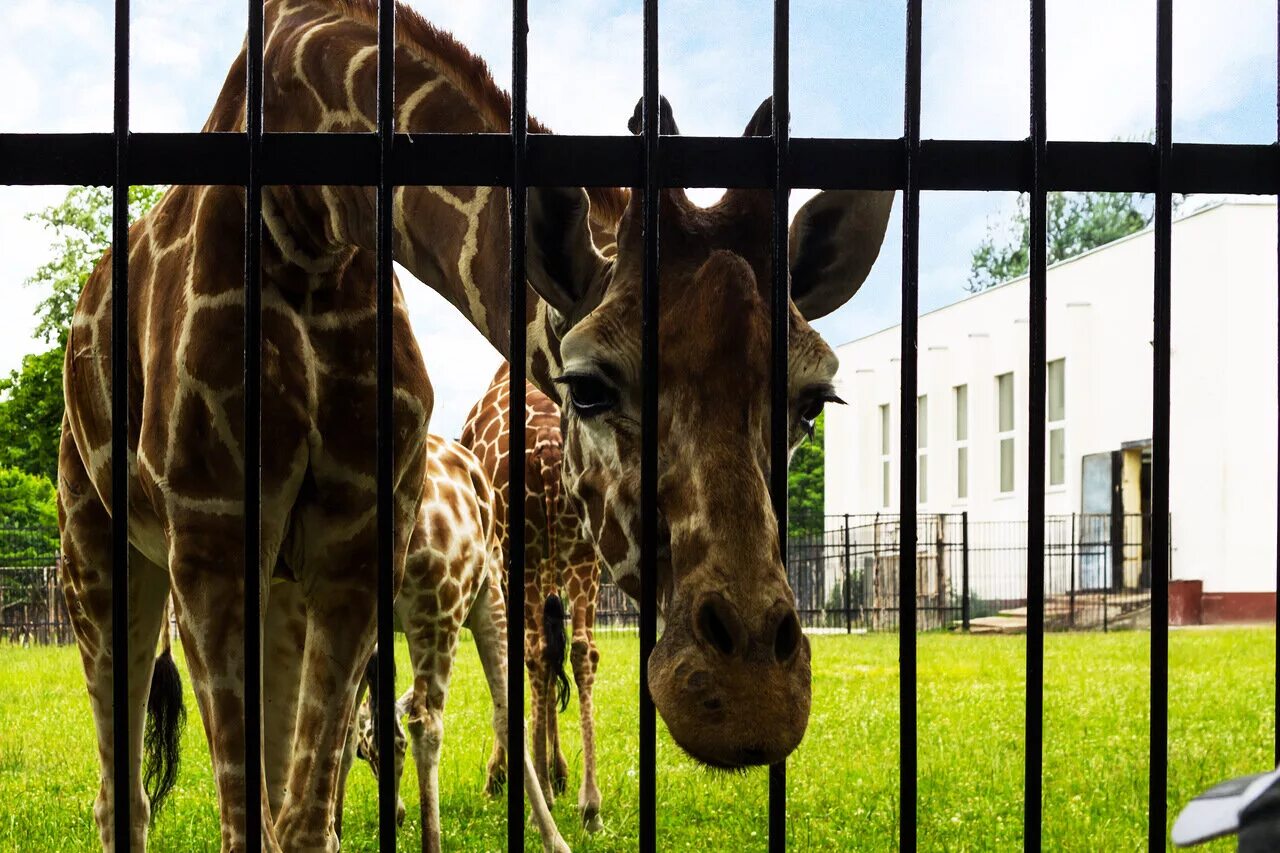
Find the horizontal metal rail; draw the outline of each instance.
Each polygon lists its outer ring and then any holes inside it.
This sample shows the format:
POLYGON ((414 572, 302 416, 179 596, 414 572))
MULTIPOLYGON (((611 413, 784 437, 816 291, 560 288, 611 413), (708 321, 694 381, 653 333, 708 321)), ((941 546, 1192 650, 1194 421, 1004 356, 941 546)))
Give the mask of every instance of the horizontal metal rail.
MULTIPOLYGON (((245 185, 248 181, 247 138, 235 133, 133 133, 129 135, 127 174, 130 184, 245 185)), ((508 134, 396 134, 389 166, 391 185, 512 185, 511 139, 508 134)), ((265 185, 312 184, 376 186, 379 178, 377 134, 264 133, 259 174, 265 185)), ((803 189, 902 189, 906 183, 906 154, 903 139, 792 138, 784 157, 790 187, 803 189)), ((0 134, 0 185, 110 185, 115 177, 115 145, 112 133, 62 134, 0 134)), ((913 184, 922 190, 1031 191, 1033 182, 1032 141, 922 140, 913 161, 913 184)), ((774 188, 778 164, 770 137, 672 137, 665 137, 657 155, 660 187, 774 188)), ((643 137, 529 134, 526 184, 530 186, 643 186, 643 137)), ((1153 144, 1126 142, 1047 142, 1044 158, 1044 189, 1066 191, 1154 192, 1157 188, 1157 149, 1153 144)), ((1222 144, 1174 143, 1168 168, 1173 193, 1280 193, 1280 148, 1275 144, 1222 144)))

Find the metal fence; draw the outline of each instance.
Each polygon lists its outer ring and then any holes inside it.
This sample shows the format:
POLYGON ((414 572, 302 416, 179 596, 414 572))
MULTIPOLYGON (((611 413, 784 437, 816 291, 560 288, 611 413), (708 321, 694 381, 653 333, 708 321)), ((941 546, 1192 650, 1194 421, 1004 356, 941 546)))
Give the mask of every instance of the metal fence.
MULTIPOLYGON (((1030 249, 1027 531, 1027 645, 1024 840, 1028 851, 1042 847, 1043 639, 1046 616, 1044 493, 1046 321, 1046 193, 1051 190, 1141 191, 1155 194, 1151 571, 1152 617, 1148 841, 1153 849, 1166 845, 1168 662, 1167 617, 1170 384, 1170 229, 1172 192, 1278 193, 1280 162, 1275 146, 1172 143, 1172 0, 1155 0, 1155 143, 1048 143, 1046 132, 1045 0, 1028 0, 1030 87, 1028 138, 1018 141, 920 139, 922 0, 906 0, 904 133, 884 139, 790 139, 789 132, 789 2, 773 0, 773 134, 760 138, 659 138, 658 0, 643 0, 643 130, 637 139, 527 135, 527 0, 513 0, 511 132, 474 136, 394 134, 394 18, 392 0, 379 2, 378 120, 375 134, 263 134, 263 2, 248 0, 247 127, 243 134, 130 134, 130 0, 115 0, 115 125, 109 134, 0 134, 0 184, 109 184, 113 185, 112 442, 112 529, 115 572, 113 620, 127 623, 128 510, 128 185, 142 183, 239 185, 246 189, 245 458, 246 798, 260 802, 259 480, 261 395, 259 258, 262 186, 279 183, 377 186, 378 386, 379 642, 390 646, 392 625, 391 435, 391 189, 398 185, 486 183, 511 189, 512 410, 522 409, 525 372, 525 189, 530 186, 631 186, 643 191, 642 515, 639 848, 656 850, 655 717, 646 686, 647 661, 656 636, 657 455, 657 190, 665 186, 756 187, 774 191, 773 257, 787 258, 788 191, 796 187, 902 190, 901 448, 913 447, 916 433, 919 204, 921 190, 1013 190, 1030 194, 1030 249)), ((900 637, 900 847, 916 849, 918 804, 916 631, 902 631, 900 637)), ((771 489, 781 531, 786 529, 786 327, 787 267, 774 262, 771 489)), ((392 766, 393 655, 385 655, 378 681, 381 697, 380 847, 394 851, 396 820, 392 766)), ((916 565, 920 531, 916 522, 916 457, 908 452, 898 460, 903 517, 896 546, 900 565, 916 565)), ((785 764, 770 768, 768 846, 782 851, 787 840, 785 764)), ((129 850, 130 762, 116 761, 114 787, 115 849, 129 850)), ((511 678, 509 704, 511 780, 520 779, 524 705, 521 679, 511 678)), ((126 669, 115 668, 114 753, 129 753, 126 669)), ((917 572, 898 572, 899 620, 906 625, 918 622, 917 572)), ((519 784, 509 784, 508 847, 524 849, 523 801, 519 784)), ((523 672, 523 607, 512 606, 510 616, 509 672, 523 672)), ((249 851, 260 847, 260 811, 250 807, 245 826, 249 851)), ((513 505, 511 553, 522 553, 523 506, 513 505)), ((113 631, 113 659, 129 660, 128 631, 113 631)), ((510 459, 523 461, 523 430, 510 433, 510 459)), ((509 475, 513 492, 523 489, 523 466, 516 463, 509 475)))
MULTIPOLYGON (((1028 625, 1028 521, 972 521, 967 513, 918 514, 915 520, 917 546, 914 576, 916 629, 925 630, 954 627, 965 630, 1023 632, 1028 625)), ((808 520, 809 533, 793 531, 788 548, 788 574, 805 628, 871 631, 898 630, 902 586, 900 554, 904 518, 896 513, 832 516, 808 520)), ((1141 515, 1071 514, 1044 518, 1045 630, 1110 629, 1148 624, 1151 599, 1150 518, 1141 515)))
POLYGON ((58 584, 59 539, 57 530, 49 528, 0 528, 0 640, 25 644, 67 643, 73 639, 65 603, 58 584))

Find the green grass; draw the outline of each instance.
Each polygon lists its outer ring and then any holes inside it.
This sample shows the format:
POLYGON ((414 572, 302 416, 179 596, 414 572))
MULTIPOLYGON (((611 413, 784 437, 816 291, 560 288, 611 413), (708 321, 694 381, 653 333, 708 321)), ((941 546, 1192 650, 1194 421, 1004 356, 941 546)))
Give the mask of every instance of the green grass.
MULTIPOLYGON (((964 637, 931 634, 919 637, 919 814, 923 850, 1010 850, 1021 846, 1025 641, 1018 637, 964 637)), ((1044 838, 1047 850, 1145 850, 1149 634, 1051 635, 1046 638, 1044 838)), ((896 848, 898 764, 897 636, 814 636, 814 707, 808 733, 788 767, 789 829, 792 850, 890 850, 896 848)), ((0 647, 0 850, 97 850, 90 806, 97 789, 96 746, 77 656, 73 649, 0 647)), ((1222 778, 1272 767, 1274 632, 1268 629, 1174 631, 1171 637, 1170 810, 1174 814, 1192 795, 1222 778)), ((596 696, 598 757, 606 830, 591 838, 578 827, 574 807, 581 768, 575 703, 562 719, 572 787, 555 811, 574 850, 621 851, 636 848, 637 642, 633 634, 605 634, 600 639, 602 662, 596 696)), ((725 776, 701 770, 679 752, 659 725, 658 844, 664 850, 759 850, 765 842, 767 779, 763 771, 725 776)), ((442 813, 447 849, 498 850, 505 844, 505 801, 490 801, 480 792, 491 741, 487 695, 472 644, 462 643, 449 704, 441 769, 442 813)), ((185 738, 181 779, 171 805, 159 818, 152 837, 157 850, 217 850, 218 834, 216 807, 202 729, 194 710, 185 738)), ((344 850, 376 850, 376 789, 368 769, 357 765, 352 774, 344 850)), ((405 849, 417 849, 417 786, 410 761, 403 792, 410 814, 400 835, 405 849)), ((399 648, 399 673, 407 686, 407 655, 399 648)))

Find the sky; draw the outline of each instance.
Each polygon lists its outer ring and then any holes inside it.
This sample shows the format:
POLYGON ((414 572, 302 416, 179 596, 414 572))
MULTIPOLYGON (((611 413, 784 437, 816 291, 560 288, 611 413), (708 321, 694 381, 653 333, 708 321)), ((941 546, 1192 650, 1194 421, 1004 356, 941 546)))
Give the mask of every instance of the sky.
MULTIPOLYGON (((905 0, 791 0, 792 136, 895 137, 902 135, 905 0)), ((1048 130, 1051 140, 1146 139, 1154 126, 1154 4, 1148 0, 1048 0, 1047 25, 1048 130)), ((1026 0, 949 0, 924 4, 921 129, 924 138, 1025 138, 1029 103, 1026 0)), ((1271 143, 1276 139, 1276 24, 1270 0, 1180 0, 1174 6, 1174 141, 1271 143)), ((108 131, 111 127, 112 0, 23 0, 0 10, 0 78, 8 82, 0 132, 108 131)), ((530 0, 529 109, 556 132, 622 135, 641 90, 641 5, 639 0, 530 0)), ((771 87, 772 2, 665 0, 660 5, 660 85, 684 134, 737 135, 771 87)), ((133 0, 132 129, 139 131, 197 131, 204 120, 245 35, 241 0, 133 0)), ((432 431, 454 437, 499 363, 498 354, 449 306, 401 269, 400 274, 438 398, 432 431)), ((920 309, 931 310, 963 297, 971 250, 1016 202, 1013 193, 938 193, 921 196, 920 309)), ((0 188, 0 374, 17 367, 23 354, 44 348, 31 338, 38 292, 22 284, 49 255, 49 235, 23 215, 59 201, 66 188, 0 188)), ((879 260, 857 297, 816 325, 834 345, 898 322, 901 224, 899 200, 879 260)), ((412 1, 411 5, 488 60, 498 81, 510 81, 510 6, 498 0, 412 1)), ((702 190, 695 198, 707 204, 716 193, 702 190)), ((795 193, 793 211, 808 194, 795 193)))

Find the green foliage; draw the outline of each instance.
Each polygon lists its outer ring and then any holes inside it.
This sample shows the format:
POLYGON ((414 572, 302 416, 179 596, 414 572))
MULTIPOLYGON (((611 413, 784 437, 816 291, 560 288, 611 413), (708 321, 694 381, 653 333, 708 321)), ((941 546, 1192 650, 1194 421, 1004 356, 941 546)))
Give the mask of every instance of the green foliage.
MULTIPOLYGON (((0 467, 0 569, 12 569, 16 567, 41 567, 51 565, 59 550, 55 491, 52 482, 45 478, 12 468, 0 467)), ((32 579, 20 572, 0 571, 0 594, 8 605, 21 602, 32 579)))
MULTIPOLYGON (((37 320, 36 335, 48 343, 58 342, 63 344, 79 294, 98 260, 111 244, 112 205, 110 188, 85 186, 72 188, 61 203, 27 215, 28 219, 42 222, 55 236, 52 258, 36 270, 25 284, 48 291, 35 310, 37 320)), ((150 186, 129 187, 129 210, 131 222, 140 217, 159 200, 165 188, 150 186)))
POLYGON ((8 529, 42 527, 55 527, 57 523, 56 499, 53 484, 49 479, 11 468, 0 467, 0 527, 8 529))
POLYGON ((44 352, 25 356, 20 369, 11 372, 7 378, 0 378, 0 464, 42 476, 50 481, 56 481, 61 422, 64 408, 62 382, 63 348, 59 346, 44 352))
POLYGON ((819 535, 823 529, 824 495, 824 432, 825 414, 820 414, 814 423, 813 435, 801 443, 793 454, 788 474, 788 517, 790 536, 819 535))
MULTIPOLYGON (((1141 194, 1092 192, 1084 193, 1049 192, 1046 199, 1047 262, 1051 264, 1067 259, 1140 230, 1150 223, 1153 213, 1141 194)), ((1029 197, 1023 194, 1018 197, 1016 210, 1006 221, 989 227, 987 235, 971 255, 971 271, 966 290, 977 292, 1025 274, 1029 270, 1030 220, 1029 197)))
MULTIPOLYGON (((98 187, 73 187, 62 202, 27 217, 41 222, 54 233, 53 257, 35 271, 25 284, 42 289, 46 293, 35 309, 35 335, 54 347, 46 351, 25 356, 21 367, 0 380, 0 464, 56 481, 57 461, 63 411, 62 366, 68 331, 77 300, 94 267, 111 242, 112 207, 110 190, 98 187)), ((158 201, 164 191, 162 187, 136 186, 129 189, 130 219, 141 217, 158 201)))

